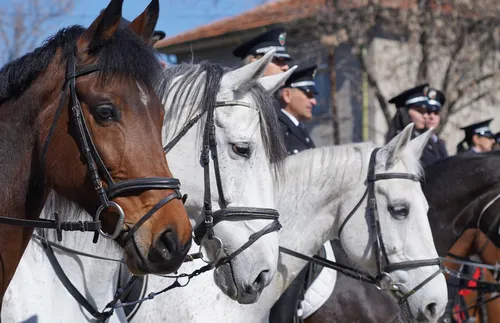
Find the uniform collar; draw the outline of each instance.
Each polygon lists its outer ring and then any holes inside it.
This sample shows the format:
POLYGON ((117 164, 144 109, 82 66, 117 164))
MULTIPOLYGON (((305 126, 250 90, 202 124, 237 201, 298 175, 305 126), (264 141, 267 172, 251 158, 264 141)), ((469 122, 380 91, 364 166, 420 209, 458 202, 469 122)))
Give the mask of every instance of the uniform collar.
POLYGON ((294 126, 298 126, 299 125, 299 121, 293 116, 290 113, 283 109, 280 110, 296 125, 294 126))

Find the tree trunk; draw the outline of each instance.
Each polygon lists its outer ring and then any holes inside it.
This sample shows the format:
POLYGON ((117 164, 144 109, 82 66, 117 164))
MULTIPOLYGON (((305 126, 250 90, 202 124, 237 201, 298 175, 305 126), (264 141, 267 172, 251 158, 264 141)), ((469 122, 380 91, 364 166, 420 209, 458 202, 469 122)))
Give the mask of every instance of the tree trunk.
POLYGON ((328 49, 328 62, 330 85, 331 109, 332 114, 333 136, 333 144, 335 145, 340 144, 339 125, 338 111, 337 107, 336 92, 336 82, 335 59, 334 60, 335 53, 335 45, 331 45, 328 49))

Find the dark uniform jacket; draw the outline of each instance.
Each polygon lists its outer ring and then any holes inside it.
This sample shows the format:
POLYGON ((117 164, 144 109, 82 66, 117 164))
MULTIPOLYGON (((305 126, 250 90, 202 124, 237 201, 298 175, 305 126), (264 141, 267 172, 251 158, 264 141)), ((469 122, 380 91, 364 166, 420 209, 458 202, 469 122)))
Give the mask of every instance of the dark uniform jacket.
POLYGON ((287 150, 288 154, 295 154, 306 149, 315 148, 315 146, 306 129, 300 126, 296 126, 290 118, 280 110, 278 116, 279 120, 284 136, 285 145, 287 150))
MULTIPOLYGON (((425 147, 420 160, 423 167, 430 165, 444 158, 449 157, 443 140, 439 139, 435 143, 431 137, 425 147)), ((413 139, 420 135, 418 132, 414 131, 412 135, 412 139, 413 139)), ((400 131, 396 132, 399 133, 400 131)))
POLYGON ((448 155, 444 142, 440 138, 435 143, 432 137, 428 142, 422 154, 421 159, 422 166, 427 166, 447 157, 448 155))

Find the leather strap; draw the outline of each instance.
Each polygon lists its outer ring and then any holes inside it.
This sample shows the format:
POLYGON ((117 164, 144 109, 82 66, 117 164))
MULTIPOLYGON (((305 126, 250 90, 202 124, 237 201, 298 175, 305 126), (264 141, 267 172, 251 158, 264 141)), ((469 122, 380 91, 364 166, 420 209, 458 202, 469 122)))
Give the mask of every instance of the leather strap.
POLYGON ((65 273, 57 259, 51 246, 47 243, 45 239, 41 239, 41 243, 52 267, 53 267, 54 271, 61 282, 66 289, 77 302, 82 306, 96 319, 100 322, 105 322, 113 313, 113 309, 107 311, 99 312, 78 290, 71 282, 65 273))

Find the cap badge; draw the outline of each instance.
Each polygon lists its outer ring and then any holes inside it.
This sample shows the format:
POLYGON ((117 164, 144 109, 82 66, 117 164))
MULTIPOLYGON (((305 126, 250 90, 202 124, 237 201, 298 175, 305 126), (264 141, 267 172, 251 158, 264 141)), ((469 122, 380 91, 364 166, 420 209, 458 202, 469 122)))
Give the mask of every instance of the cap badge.
POLYGON ((286 33, 281 33, 278 38, 279 43, 282 47, 283 46, 285 45, 286 37, 286 33))
POLYGON ((436 98, 436 94, 437 94, 435 90, 431 90, 428 95, 429 99, 434 100, 436 98))

